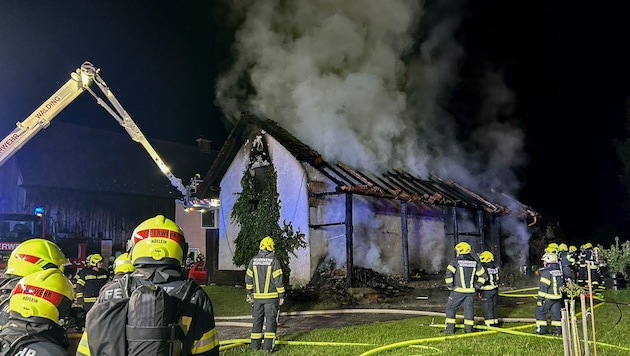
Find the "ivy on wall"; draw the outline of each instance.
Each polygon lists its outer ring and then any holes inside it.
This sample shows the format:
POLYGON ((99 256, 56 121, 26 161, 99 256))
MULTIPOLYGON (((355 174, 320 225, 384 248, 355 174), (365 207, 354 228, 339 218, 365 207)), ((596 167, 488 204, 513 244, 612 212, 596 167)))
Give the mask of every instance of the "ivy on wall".
POLYGON ((297 249, 306 247, 305 234, 299 230, 294 230, 291 222, 283 221, 283 226, 279 226, 281 202, 277 188, 277 172, 268 154, 266 145, 261 134, 252 137, 252 150, 247 167, 241 179, 242 192, 236 193, 238 197, 232 209, 231 219, 240 225, 240 230, 235 240, 235 250, 233 262, 236 266, 247 266, 249 262, 259 251, 259 242, 268 235, 274 239, 275 247, 275 254, 282 266, 285 278, 289 279, 290 273, 289 263, 290 255, 294 256, 297 249))

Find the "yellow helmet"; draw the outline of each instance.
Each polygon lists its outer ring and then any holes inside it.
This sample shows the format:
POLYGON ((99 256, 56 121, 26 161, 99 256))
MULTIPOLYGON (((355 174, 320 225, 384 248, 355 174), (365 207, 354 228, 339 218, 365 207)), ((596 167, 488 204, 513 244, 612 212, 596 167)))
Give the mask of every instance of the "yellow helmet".
POLYGON ((274 241, 271 237, 267 236, 261 240, 259 247, 260 250, 274 251, 274 241))
POLYGON ((557 252, 558 248, 558 245, 555 243, 551 243, 545 248, 545 252, 553 253, 557 252))
POLYGON ((541 260, 548 263, 556 263, 558 262, 557 257, 558 256, 554 253, 548 252, 542 256, 541 260))
POLYGON ((34 238, 23 242, 13 250, 7 262, 6 274, 22 277, 32 273, 52 268, 60 269, 63 273, 64 266, 68 261, 64 254, 58 246, 52 242, 41 238, 34 238))
POLYGON ((74 297, 74 291, 72 283, 62 272, 57 269, 48 269, 27 275, 20 280, 13 290, 10 299, 9 306, 9 310, 18 313, 23 317, 39 317, 48 319, 58 324, 60 319, 67 316, 71 308, 74 297))
POLYGON ((582 244, 582 249, 589 249, 593 247, 591 243, 587 243, 583 245, 582 244))
POLYGON ((130 255, 132 264, 134 265, 146 263, 149 264, 172 264, 176 263, 181 266, 187 247, 182 229, 173 221, 160 214, 154 217, 146 220, 136 227, 132 234, 130 255))
POLYGON ((471 251, 471 247, 469 243, 465 242, 459 242, 455 247, 456 252, 459 254, 469 254, 471 251))
POLYGON ((572 245, 570 247, 569 245, 568 251, 571 252, 575 252, 577 251, 577 247, 572 245))
POLYGON ((120 255, 114 260, 113 267, 114 273, 130 273, 134 271, 135 269, 131 262, 131 261, 130 257, 128 253, 124 253, 120 255))
POLYGON ((483 262, 485 263, 494 261, 494 255, 489 251, 485 251, 481 253, 479 257, 481 262, 483 262))
POLYGON ((558 251, 568 251, 568 246, 564 243, 560 243, 562 244, 558 245, 558 251))
POLYGON ((96 267, 99 262, 102 262, 103 258, 100 254, 93 254, 89 256, 88 260, 88 264, 93 267, 96 267))

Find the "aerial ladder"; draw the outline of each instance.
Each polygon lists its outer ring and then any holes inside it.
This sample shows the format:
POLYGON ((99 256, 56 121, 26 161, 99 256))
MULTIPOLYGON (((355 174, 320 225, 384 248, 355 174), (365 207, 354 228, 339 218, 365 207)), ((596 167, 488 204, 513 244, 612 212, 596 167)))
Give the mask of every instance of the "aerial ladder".
POLYGON ((197 176, 192 178, 189 185, 184 185, 181 179, 175 176, 161 158, 100 76, 100 69, 95 67, 90 62, 86 61, 80 67, 71 73, 71 77, 64 85, 22 122, 17 122, 15 129, 0 142, 0 167, 41 130, 47 128, 55 117, 81 94, 85 91, 89 92, 96 100, 127 132, 131 139, 141 144, 164 175, 168 178, 170 182, 181 194, 184 208, 195 210, 215 209, 219 204, 218 199, 199 199, 194 196, 198 186, 203 181, 197 176), (97 95, 91 88, 92 83, 96 85, 108 99, 109 103, 97 95))

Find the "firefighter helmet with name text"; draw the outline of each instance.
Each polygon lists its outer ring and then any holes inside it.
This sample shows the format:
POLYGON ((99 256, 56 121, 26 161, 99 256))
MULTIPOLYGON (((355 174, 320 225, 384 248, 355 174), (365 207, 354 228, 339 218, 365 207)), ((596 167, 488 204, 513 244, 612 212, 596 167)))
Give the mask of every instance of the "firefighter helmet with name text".
POLYGON ((71 308, 74 297, 74 291, 73 286, 69 279, 58 269, 49 269, 37 272, 24 276, 14 288, 11 295, 9 305, 9 310, 18 313, 23 317, 27 318, 32 317, 39 317, 48 319, 58 324, 59 320, 67 316, 71 308))
POLYGON ((13 250, 7 262, 6 274, 22 277, 32 273, 52 268, 56 268, 63 272, 65 266, 69 261, 59 247, 54 242, 39 238, 35 238, 24 241, 13 250))
POLYGON ((187 245, 185 241, 183 230, 173 221, 162 215, 158 215, 144 221, 135 228, 132 234, 131 241, 131 249, 130 253, 131 261, 134 266, 141 264, 176 264, 181 266, 185 255, 187 252, 187 245))

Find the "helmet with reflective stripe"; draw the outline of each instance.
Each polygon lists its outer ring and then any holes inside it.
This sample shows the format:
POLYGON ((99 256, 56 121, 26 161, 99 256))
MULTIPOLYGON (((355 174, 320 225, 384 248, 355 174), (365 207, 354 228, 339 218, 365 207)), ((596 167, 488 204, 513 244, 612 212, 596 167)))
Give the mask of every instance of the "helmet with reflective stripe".
POLYGON ((128 253, 124 253, 120 255, 114 260, 113 267, 114 273, 130 273, 134 271, 135 269, 131 262, 131 261, 130 257, 128 253))
POLYGON ((18 313, 23 317, 27 318, 32 317, 39 317, 48 319, 59 324, 59 320, 67 316, 71 308, 74 297, 74 292, 72 283, 62 272, 57 269, 49 269, 30 274, 22 278, 15 287, 12 292, 9 304, 9 310, 18 313))
POLYGON ((455 247, 456 252, 459 254, 469 254, 471 251, 471 247, 469 243, 465 242, 459 242, 455 247))
POLYGON ((69 261, 59 247, 54 242, 39 238, 34 238, 23 242, 13 250, 7 262, 6 274, 18 276, 22 277, 32 273, 52 268, 58 269, 64 271, 64 266, 69 261))
POLYGON ((160 214, 154 217, 146 220, 136 227, 131 238, 131 250, 130 255, 132 264, 135 266, 141 264, 176 264, 181 266, 187 247, 182 229, 173 221, 160 214))
POLYGON ((94 254, 90 255, 88 260, 88 264, 93 267, 96 267, 98 263, 103 261, 103 257, 99 254, 94 254))
POLYGON ((541 260, 547 263, 556 263, 558 262, 557 257, 558 256, 554 253, 548 252, 542 256, 541 260))
POLYGON ((479 257, 480 257, 480 261, 485 263, 494 261, 494 255, 489 251, 485 251, 481 253, 479 257))
POLYGON ((274 241, 271 237, 267 236, 261 240, 259 247, 260 250, 274 251, 274 241))

